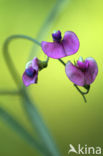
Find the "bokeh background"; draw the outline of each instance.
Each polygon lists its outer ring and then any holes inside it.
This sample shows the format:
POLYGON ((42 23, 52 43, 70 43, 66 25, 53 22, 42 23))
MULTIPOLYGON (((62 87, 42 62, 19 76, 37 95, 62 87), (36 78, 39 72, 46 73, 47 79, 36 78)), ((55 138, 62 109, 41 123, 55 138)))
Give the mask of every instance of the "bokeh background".
MULTIPOLYGON (((73 86, 66 76, 64 66, 57 60, 50 59, 50 61, 47 69, 44 70, 39 73, 39 77, 38 84, 31 85, 28 90, 33 102, 35 100, 37 109, 38 109, 52 135, 59 149, 63 156, 67 156, 68 154, 69 144, 73 144, 76 148, 78 144, 84 145, 86 144, 89 146, 99 146, 103 147, 103 37, 103 0, 67 0, 66 5, 60 8, 58 15, 51 25, 46 28, 48 33, 47 34, 45 30, 44 39, 50 41, 52 40, 51 34, 53 30, 61 30, 63 35, 64 31, 70 30, 74 31, 78 35, 80 42, 80 48, 77 54, 63 59, 65 62, 69 60, 77 60, 79 56, 83 56, 85 58, 91 56, 95 58, 98 64, 99 72, 95 82, 91 86, 90 93, 86 96, 88 102, 84 103, 82 97, 73 86)), ((8 36, 15 34, 23 34, 31 36, 35 38, 40 30, 40 28, 43 24, 49 13, 55 4, 57 0, 48 1, 50 0, 17 0, 0 0, 0 69, 0 90, 16 90, 16 86, 9 72, 4 60, 2 52, 3 43, 8 36)), ((0 156, 35 156, 41 155, 35 150, 12 129, 0 118, 0 156)), ((10 48, 10 54, 15 63, 18 71, 21 77, 25 67, 26 63, 30 57, 30 52, 33 51, 31 55, 40 57, 41 59, 45 59, 46 57, 40 48, 36 49, 36 54, 32 49, 34 43, 24 40, 16 40, 11 43, 10 48)), ((0 95, 0 107, 4 108, 8 112, 28 130, 32 135, 33 133, 32 128, 25 114, 21 105, 20 97, 16 95, 0 95)))

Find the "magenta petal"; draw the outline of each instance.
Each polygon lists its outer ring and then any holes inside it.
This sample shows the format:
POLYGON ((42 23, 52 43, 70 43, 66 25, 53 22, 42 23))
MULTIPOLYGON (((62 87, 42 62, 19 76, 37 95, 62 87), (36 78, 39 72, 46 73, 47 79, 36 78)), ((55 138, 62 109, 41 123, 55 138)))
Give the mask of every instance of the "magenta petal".
POLYGON ((30 85, 31 84, 37 83, 38 74, 37 72, 33 78, 32 78, 28 76, 27 75, 25 71, 22 77, 23 82, 26 87, 30 85))
POLYGON ((96 62, 93 58, 89 57, 84 61, 88 62, 88 68, 85 74, 85 84, 86 84, 90 85, 95 79, 98 73, 98 67, 96 62))
POLYGON ((66 74, 71 81, 75 84, 80 86, 84 86, 84 74, 79 68, 75 66, 69 61, 66 65, 65 69, 66 73, 66 74))
POLYGON ((42 49, 47 56, 55 59, 58 59, 66 56, 63 48, 62 43, 58 42, 50 42, 42 41, 41 45, 42 49))
POLYGON ((71 31, 67 31, 67 33, 66 31, 64 35, 63 42, 62 40, 63 45, 66 55, 67 56, 72 55, 76 53, 78 51, 79 47, 80 43, 79 45, 79 40, 75 33, 71 31))
POLYGON ((89 64, 88 63, 87 61, 82 62, 78 60, 77 63, 78 67, 82 70, 84 69, 85 71, 87 69, 89 64))
POLYGON ((72 55, 78 51, 79 47, 79 40, 75 33, 70 31, 69 31, 65 32, 65 34, 63 40, 51 42, 42 41, 41 45, 42 49, 47 56, 52 58, 57 59, 67 56, 72 55))

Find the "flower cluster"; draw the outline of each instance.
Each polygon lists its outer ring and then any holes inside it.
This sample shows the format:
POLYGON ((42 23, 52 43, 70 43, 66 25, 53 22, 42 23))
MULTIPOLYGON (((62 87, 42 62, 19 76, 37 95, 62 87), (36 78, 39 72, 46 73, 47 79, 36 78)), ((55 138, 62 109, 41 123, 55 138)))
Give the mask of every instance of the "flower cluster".
MULTIPOLYGON (((60 31, 55 31, 52 35, 53 41, 51 42, 42 41, 41 43, 41 47, 43 51, 47 56, 49 58, 57 59, 65 65, 65 70, 66 74, 70 81, 72 81, 80 93, 84 96, 85 92, 84 94, 77 86, 81 86, 88 90, 86 91, 88 92, 90 88, 90 84, 93 83, 98 73, 98 67, 96 61, 91 57, 87 57, 84 61, 82 57, 79 57, 79 60, 74 63, 74 64, 70 61, 68 61, 66 65, 61 59, 61 58, 75 54, 78 50, 80 45, 79 40, 77 36, 74 32, 70 31, 65 32, 63 38, 60 31)), ((39 70, 43 69, 43 68, 47 67, 48 60, 43 62, 44 61, 37 60, 39 59, 35 57, 34 59, 26 64, 26 68, 22 78, 25 86, 29 86, 30 84, 37 83, 39 70)))

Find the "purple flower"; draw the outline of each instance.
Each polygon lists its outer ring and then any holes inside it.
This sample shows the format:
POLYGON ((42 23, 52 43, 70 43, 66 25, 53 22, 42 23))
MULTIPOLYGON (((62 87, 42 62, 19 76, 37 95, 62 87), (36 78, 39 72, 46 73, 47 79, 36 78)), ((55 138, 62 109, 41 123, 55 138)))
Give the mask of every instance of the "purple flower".
POLYGON ((39 62, 38 58, 35 57, 32 61, 30 61, 26 64, 26 68, 24 73, 22 77, 23 82, 26 87, 30 85, 30 84, 37 83, 38 75, 39 66, 38 62, 39 62))
POLYGON ((83 60, 81 56, 75 65, 74 65, 69 61, 66 65, 65 69, 66 73, 66 74, 71 81, 75 84, 81 86, 90 85, 95 79, 98 73, 98 67, 96 61, 91 57, 86 58, 83 62, 83 60))
POLYGON ((79 40, 75 33, 71 31, 69 31, 65 32, 63 39, 62 38, 61 33, 60 31, 56 31, 52 34, 53 40, 53 42, 50 42, 42 41, 41 45, 42 49, 47 56, 52 58, 57 59, 71 55, 75 54, 78 51, 79 47, 79 40))

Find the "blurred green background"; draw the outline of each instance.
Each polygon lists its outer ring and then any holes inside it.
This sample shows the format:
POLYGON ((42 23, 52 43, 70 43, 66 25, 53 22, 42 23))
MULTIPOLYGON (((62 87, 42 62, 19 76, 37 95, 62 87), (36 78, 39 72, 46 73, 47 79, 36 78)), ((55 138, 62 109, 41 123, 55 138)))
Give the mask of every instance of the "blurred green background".
MULTIPOLYGON (((53 30, 61 30, 63 34, 65 31, 70 30, 74 31, 78 35, 80 42, 80 48, 78 53, 72 56, 63 59, 65 62, 69 60, 76 60, 80 56, 86 57, 91 56, 95 58, 98 64, 99 69, 99 73, 96 81, 92 84, 90 92, 87 96, 87 103, 85 104, 81 96, 73 86, 66 76, 64 66, 57 60, 50 59, 48 68, 44 70, 39 73, 39 77, 38 84, 31 85, 28 89, 33 101, 35 100, 38 109, 42 116, 54 139, 63 156, 67 156, 68 154, 69 144, 73 144, 75 147, 79 144, 83 145, 87 144, 89 146, 99 146, 103 147, 103 78, 103 9, 103 0, 68 0, 68 2, 58 16, 54 22, 48 34, 47 33, 43 40, 52 40, 51 34, 53 30)), ((16 89, 16 86, 9 72, 4 60, 2 53, 2 47, 5 40, 8 36, 15 34, 23 34, 31 36, 35 38, 37 35, 44 21, 48 14, 55 4, 56 0, 48 1, 50 0, 8 0, 0 0, 0 69, 0 89, 2 90, 16 89)), ((39 156, 39 153, 35 150, 25 141, 18 135, 6 124, 0 119, 0 156, 39 156)), ((21 106, 20 96, 11 96, 7 95, 5 96, 0 96, 0 106, 13 115, 15 119, 16 119, 26 127, 27 130, 33 134, 31 126, 21 106)), ((16 40, 11 43, 10 48, 11 52, 10 53, 20 74, 21 78, 32 47, 34 43, 24 40, 16 40)), ((42 60, 46 58, 40 47, 37 54, 42 60)), ((35 56, 35 50, 33 55, 35 56)))

